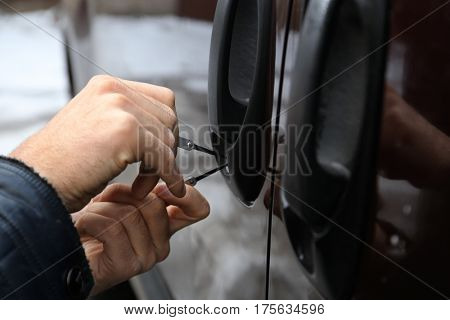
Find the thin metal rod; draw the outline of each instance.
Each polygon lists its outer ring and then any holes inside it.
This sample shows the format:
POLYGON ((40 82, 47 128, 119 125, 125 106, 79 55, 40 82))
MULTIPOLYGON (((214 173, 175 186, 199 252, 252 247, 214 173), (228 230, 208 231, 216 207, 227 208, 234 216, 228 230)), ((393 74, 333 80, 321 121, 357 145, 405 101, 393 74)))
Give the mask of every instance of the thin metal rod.
POLYGON ((221 166, 220 166, 217 168, 211 170, 196 177, 191 177, 185 180, 185 183, 189 185, 194 186, 200 181, 219 171, 220 171, 225 168, 228 164, 226 164, 221 166))
POLYGON ((202 147, 198 145, 194 144, 194 149, 200 152, 201 152, 215 156, 216 156, 216 153, 213 151, 204 147, 202 147))
POLYGON ((200 146, 196 144, 191 140, 183 137, 179 137, 179 142, 178 147, 187 151, 190 151, 194 150, 205 153, 211 155, 216 156, 216 152, 207 148, 200 146))

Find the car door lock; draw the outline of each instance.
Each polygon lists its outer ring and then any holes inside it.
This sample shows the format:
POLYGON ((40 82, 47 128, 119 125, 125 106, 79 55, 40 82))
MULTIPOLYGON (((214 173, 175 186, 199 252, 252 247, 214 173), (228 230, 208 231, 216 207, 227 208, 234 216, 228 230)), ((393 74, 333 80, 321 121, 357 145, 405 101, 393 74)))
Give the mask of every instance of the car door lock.
MULTIPOLYGON (((210 155, 216 156, 216 152, 204 147, 200 146, 196 144, 191 140, 179 136, 178 148, 188 151, 193 151, 193 150, 201 152, 210 155)), ((188 177, 185 181, 186 185, 194 186, 200 181, 210 176, 211 175, 224 169, 229 165, 227 163, 200 175, 195 177, 188 177)))

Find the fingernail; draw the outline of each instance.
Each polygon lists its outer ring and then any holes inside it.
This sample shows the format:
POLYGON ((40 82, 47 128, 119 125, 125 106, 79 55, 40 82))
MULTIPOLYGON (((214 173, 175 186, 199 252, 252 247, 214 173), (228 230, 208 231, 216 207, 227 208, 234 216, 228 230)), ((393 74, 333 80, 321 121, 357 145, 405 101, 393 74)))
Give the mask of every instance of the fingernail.
POLYGON ((163 197, 165 196, 169 196, 171 195, 171 191, 168 188, 166 184, 161 184, 163 185, 158 185, 157 189, 155 193, 159 196, 163 197))

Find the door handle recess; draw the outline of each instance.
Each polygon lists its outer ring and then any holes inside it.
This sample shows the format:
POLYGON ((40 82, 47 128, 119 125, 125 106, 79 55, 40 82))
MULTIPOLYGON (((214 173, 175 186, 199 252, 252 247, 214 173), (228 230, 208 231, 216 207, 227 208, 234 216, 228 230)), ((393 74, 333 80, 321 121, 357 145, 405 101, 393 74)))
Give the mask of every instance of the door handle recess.
MULTIPOLYGON (((379 119, 384 71, 384 51, 382 47, 376 52, 371 52, 383 43, 386 22, 385 15, 386 1, 375 1, 381 4, 372 4, 367 0, 322 0, 310 2, 301 31, 293 84, 290 101, 296 106, 288 111, 288 122, 301 126, 306 125, 311 126, 312 130, 309 140, 302 146, 296 145, 295 137, 288 137, 289 158, 294 162, 300 147, 311 168, 312 174, 308 176, 296 177, 286 177, 284 186, 291 190, 295 190, 301 194, 303 200, 329 218, 333 216, 348 188, 358 164, 362 144, 367 142, 365 132, 369 129, 367 125, 379 123, 379 119), (376 22, 374 16, 381 19, 376 22)), ((302 210, 302 215, 315 232, 321 232, 328 224, 327 219, 310 210, 302 210)))
POLYGON ((245 205, 250 206, 256 200, 263 186, 270 153, 270 123, 273 98, 274 54, 274 5, 272 0, 220 0, 217 5, 212 35, 209 68, 208 93, 208 104, 212 145, 217 154, 219 165, 228 164, 227 168, 222 171, 232 191, 245 205))
POLYGON ((283 175, 281 191, 285 222, 292 242, 301 262, 322 293, 327 297, 342 297, 348 295, 354 283, 360 245, 337 225, 359 237, 364 237, 370 218, 370 206, 376 169, 376 154, 384 85, 385 47, 388 31, 388 0, 322 0, 309 2, 299 36, 297 54, 291 83, 290 108, 287 112, 287 125, 308 126, 312 129, 308 141, 298 146, 294 132, 287 132, 285 154, 289 166, 295 166, 301 154, 307 161, 311 169, 310 175, 283 175))

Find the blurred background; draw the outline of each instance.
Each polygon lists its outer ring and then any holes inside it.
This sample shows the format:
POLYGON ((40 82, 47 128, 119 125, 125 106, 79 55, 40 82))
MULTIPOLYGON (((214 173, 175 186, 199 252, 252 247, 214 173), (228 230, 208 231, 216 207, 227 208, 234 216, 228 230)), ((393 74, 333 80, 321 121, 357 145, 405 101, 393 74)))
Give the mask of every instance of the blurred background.
MULTIPOLYGON (((208 135, 191 135, 208 127, 207 102, 207 85, 209 46, 216 0, 103 0, 91 1, 17 0, 13 1, 0 1, 0 109, 2 113, 0 120, 0 154, 6 155, 24 139, 41 128, 95 74, 109 74, 127 79, 146 82, 169 87, 175 91, 182 135, 196 140, 201 144, 209 145, 208 135)), ((260 202, 251 210, 243 207, 230 192, 219 175, 214 175, 197 186, 211 203, 211 216, 205 221, 173 236, 171 256, 156 269, 114 289, 102 297, 141 298, 146 299, 167 298, 190 299, 258 299, 264 297, 264 279, 266 253, 267 213, 260 202)), ((272 298, 295 299, 317 297, 308 285, 292 252, 283 225, 275 218, 272 249, 272 298)), ((207 156, 180 151, 179 161, 184 161, 183 172, 190 175, 205 171, 217 165, 207 156)), ((138 170, 132 167, 116 180, 130 183, 138 170)))

